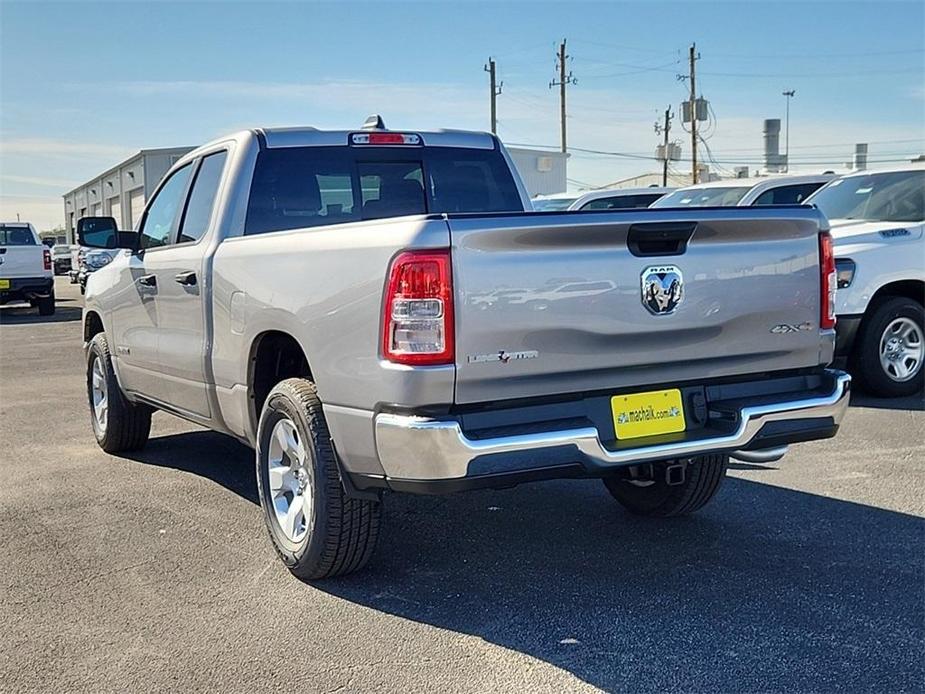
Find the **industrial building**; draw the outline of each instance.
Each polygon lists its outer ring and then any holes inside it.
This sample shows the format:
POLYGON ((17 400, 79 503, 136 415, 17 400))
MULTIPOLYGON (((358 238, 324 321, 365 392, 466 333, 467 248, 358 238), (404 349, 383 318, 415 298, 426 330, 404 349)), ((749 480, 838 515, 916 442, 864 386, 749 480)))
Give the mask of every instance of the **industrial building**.
POLYGON ((513 147, 509 147, 508 151, 523 181, 528 193, 531 198, 537 195, 546 195, 567 192, 567 164, 568 154, 560 152, 513 147))
POLYGON ((65 228, 70 243, 75 243, 76 221, 84 216, 113 216, 121 229, 132 229, 141 216, 146 202, 163 176, 176 161, 194 148, 190 147, 176 147, 172 148, 145 149, 64 195, 65 228))

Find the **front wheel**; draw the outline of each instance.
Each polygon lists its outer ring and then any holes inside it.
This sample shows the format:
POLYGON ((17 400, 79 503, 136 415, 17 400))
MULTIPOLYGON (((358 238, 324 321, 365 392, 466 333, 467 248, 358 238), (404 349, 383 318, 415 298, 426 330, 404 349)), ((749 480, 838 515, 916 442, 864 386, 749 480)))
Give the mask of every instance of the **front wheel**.
POLYGON ((925 330, 923 318, 923 306, 914 300, 901 297, 893 297, 879 302, 872 306, 862 325, 853 361, 853 372, 863 388, 875 395, 883 397, 898 397, 911 395, 920 391, 925 383, 925 371, 922 364, 925 359, 925 330))
POLYGON ((282 560, 294 575, 305 581, 347 574, 362 568, 370 559, 377 541, 381 517, 381 502, 347 497, 342 483, 333 445, 314 384, 308 380, 293 378, 280 382, 268 395, 260 417, 256 455, 256 469, 259 495, 271 541, 282 560))
POLYGON ((715 495, 724 479, 729 457, 723 453, 692 458, 688 461, 670 461, 638 466, 632 471, 637 474, 605 478, 604 484, 613 497, 630 512, 641 516, 668 517, 692 513, 704 507, 715 495))
POLYGON ((100 447, 108 453, 117 453, 142 448, 149 438, 152 410, 148 406, 130 403, 122 392, 114 372, 107 340, 104 333, 98 333, 90 342, 87 353, 87 390, 93 431, 100 447))

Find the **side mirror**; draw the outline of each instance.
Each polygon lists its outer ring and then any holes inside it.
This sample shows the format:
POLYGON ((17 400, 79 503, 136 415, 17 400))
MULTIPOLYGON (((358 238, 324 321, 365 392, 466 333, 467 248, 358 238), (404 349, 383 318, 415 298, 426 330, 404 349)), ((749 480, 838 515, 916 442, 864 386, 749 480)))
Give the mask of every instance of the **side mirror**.
POLYGON ((85 217, 78 220, 77 225, 77 234, 80 245, 93 248, 112 249, 123 248, 134 249, 136 244, 136 234, 132 232, 122 232, 118 231, 115 219, 111 217, 85 217))

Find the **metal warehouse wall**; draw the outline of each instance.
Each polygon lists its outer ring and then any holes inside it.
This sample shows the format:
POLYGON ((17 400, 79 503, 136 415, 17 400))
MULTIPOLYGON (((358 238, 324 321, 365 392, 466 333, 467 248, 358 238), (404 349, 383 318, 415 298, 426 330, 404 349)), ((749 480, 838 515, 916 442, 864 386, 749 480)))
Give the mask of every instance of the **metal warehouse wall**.
POLYGON ((567 161, 568 155, 563 153, 513 147, 509 147, 508 151, 518 170, 530 197, 567 192, 567 161))

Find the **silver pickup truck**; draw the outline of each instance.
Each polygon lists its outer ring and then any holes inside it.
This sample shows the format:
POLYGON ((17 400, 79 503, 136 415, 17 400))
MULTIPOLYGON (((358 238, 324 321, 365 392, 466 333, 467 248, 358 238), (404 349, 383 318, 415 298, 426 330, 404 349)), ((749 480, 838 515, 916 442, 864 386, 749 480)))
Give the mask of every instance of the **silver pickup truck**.
POLYGON ((87 351, 87 386, 93 430, 102 449, 112 453, 140 448, 149 436, 151 414, 156 408, 230 435, 255 448, 259 495, 273 545, 293 574, 309 580, 354 571, 368 562, 377 540, 383 491, 439 493, 562 477, 601 477, 613 497, 633 513, 664 517, 696 511, 715 496, 730 457, 759 462, 778 459, 791 443, 834 436, 848 402, 850 377, 825 367, 833 357, 835 269, 825 219, 814 209, 802 207, 535 213, 504 147, 485 133, 390 131, 375 119, 365 130, 329 132, 309 128, 251 130, 209 143, 179 160, 158 187, 134 232, 118 231, 112 218, 82 219, 78 232, 83 246, 125 249, 88 279, 83 327, 87 351))

